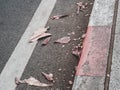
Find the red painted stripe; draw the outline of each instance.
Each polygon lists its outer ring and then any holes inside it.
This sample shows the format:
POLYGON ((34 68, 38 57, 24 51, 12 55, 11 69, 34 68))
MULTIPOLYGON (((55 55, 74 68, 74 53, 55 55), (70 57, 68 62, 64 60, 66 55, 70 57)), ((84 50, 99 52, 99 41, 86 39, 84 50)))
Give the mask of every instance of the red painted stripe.
POLYGON ((104 76, 106 71, 107 61, 108 54, 110 41, 111 33, 111 28, 108 26, 89 26, 87 30, 86 38, 85 39, 83 45, 83 49, 82 53, 77 69, 76 75, 95 76, 104 76))

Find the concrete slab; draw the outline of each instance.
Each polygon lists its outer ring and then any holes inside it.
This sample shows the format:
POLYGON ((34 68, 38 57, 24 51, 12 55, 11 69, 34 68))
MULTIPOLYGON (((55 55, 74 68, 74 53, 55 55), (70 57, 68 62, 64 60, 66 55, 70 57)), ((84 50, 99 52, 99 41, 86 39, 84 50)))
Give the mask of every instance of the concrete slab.
POLYGON ((104 90, 104 78, 105 80, 104 75, 102 78, 101 76, 97 77, 99 76, 95 77, 81 76, 76 76, 75 79, 74 86, 73 84, 73 89, 71 90, 104 90))
POLYGON ((113 51, 112 64, 111 69, 110 82, 109 86, 109 90, 120 90, 120 0, 119 1, 118 9, 117 20, 116 24, 115 37, 113 51))
POLYGON ((89 26, 111 26, 112 24, 113 17, 114 13, 115 0, 95 0, 92 12, 89 23, 89 26))

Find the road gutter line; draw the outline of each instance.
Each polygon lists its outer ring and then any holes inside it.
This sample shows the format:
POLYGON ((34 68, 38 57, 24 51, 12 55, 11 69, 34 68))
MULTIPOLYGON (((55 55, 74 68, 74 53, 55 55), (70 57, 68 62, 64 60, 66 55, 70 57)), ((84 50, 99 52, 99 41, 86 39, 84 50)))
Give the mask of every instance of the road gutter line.
POLYGON ((104 90, 109 90, 109 86, 110 76, 112 61, 113 54, 113 50, 115 35, 116 24, 117 18, 118 8, 119 0, 115 0, 115 4, 114 13, 113 23, 112 27, 111 31, 112 29, 111 34, 112 32, 111 36, 110 45, 108 59, 107 67, 106 71, 105 84, 104 90))
POLYGON ((119 11, 116 11, 117 13, 116 17, 117 16, 116 24, 114 28, 115 28, 115 35, 114 39, 113 52, 111 59, 112 59, 111 64, 110 80, 110 83, 107 84, 109 84, 108 88, 110 89, 108 90, 120 90, 120 0, 117 0, 118 8, 117 10, 119 11))
POLYGON ((14 81, 15 77, 19 77, 19 78, 21 77, 23 72, 25 68, 27 63, 28 63, 29 59, 30 58, 35 47, 37 43, 38 42, 32 43, 28 43, 30 37, 34 31, 41 27, 45 27, 45 26, 52 11, 54 7, 57 0, 42 0, 35 13, 34 14, 33 19, 32 17, 31 21, 25 31, 23 35, 18 43, 9 59, 0 75, 0 90, 15 90, 15 88, 16 86, 14 81))

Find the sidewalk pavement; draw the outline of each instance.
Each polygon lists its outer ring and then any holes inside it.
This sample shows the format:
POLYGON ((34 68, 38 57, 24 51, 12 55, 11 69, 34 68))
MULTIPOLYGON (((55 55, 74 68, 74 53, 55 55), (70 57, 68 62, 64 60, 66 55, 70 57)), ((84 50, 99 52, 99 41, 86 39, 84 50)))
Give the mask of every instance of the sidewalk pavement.
MULTIPOLYGON (((83 44, 83 49, 81 57, 78 65, 76 74, 73 87, 72 90, 108 90, 110 86, 110 89, 111 90, 120 90, 120 85, 119 87, 120 81, 120 77, 119 72, 120 74, 120 69, 119 52, 120 52, 119 48, 120 40, 119 42, 120 34, 119 28, 120 30, 120 17, 119 19, 120 11, 120 6, 118 4, 118 0, 95 0, 89 23, 86 37, 83 44), (109 60, 110 55, 111 47, 113 44, 113 42, 111 46, 111 41, 114 35, 113 34, 114 28, 113 28, 115 24, 113 24, 115 20, 116 19, 115 14, 117 10, 116 5, 118 5, 119 6, 119 10, 117 16, 116 28, 115 37, 114 47, 112 51, 113 51, 112 63, 112 67, 111 76, 108 73, 110 69, 109 64, 111 64, 110 59, 109 60), (106 81, 106 77, 109 77, 110 79, 110 85, 109 84, 106 88, 105 86, 107 82, 106 81)), ((120 0, 119 3, 120 5, 120 0)))

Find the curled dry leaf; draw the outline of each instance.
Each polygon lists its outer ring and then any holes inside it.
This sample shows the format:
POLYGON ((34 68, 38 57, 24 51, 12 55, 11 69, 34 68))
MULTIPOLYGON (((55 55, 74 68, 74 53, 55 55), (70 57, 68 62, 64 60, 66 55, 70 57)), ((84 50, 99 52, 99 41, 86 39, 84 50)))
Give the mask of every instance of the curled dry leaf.
POLYGON ((24 84, 24 83, 29 85, 34 86, 46 87, 53 86, 53 84, 50 84, 42 83, 38 80, 31 76, 30 78, 22 80, 20 80, 17 78, 15 78, 15 83, 18 84, 22 84, 20 83, 24 84))
POLYGON ((48 27, 46 28, 41 28, 34 32, 33 33, 33 34, 30 39, 30 42, 32 42, 36 41, 41 38, 41 34, 42 35, 50 28, 48 27))
POLYGON ((84 9, 86 7, 86 3, 84 6, 82 2, 75 3, 77 4, 77 13, 78 15, 80 11, 85 12, 81 9, 84 9))
POLYGON ((64 18, 70 16, 66 14, 67 15, 59 15, 53 16, 49 19, 55 20, 53 19, 59 19, 64 18))
POLYGON ((72 49, 72 54, 78 57, 80 57, 81 53, 82 52, 81 47, 77 46, 72 49))
POLYGON ((42 72, 43 76, 48 80, 50 81, 54 81, 53 76, 53 74, 51 73, 47 74, 47 73, 42 72))
POLYGON ((71 39, 69 39, 71 38, 66 36, 64 37, 63 37, 55 41, 55 43, 59 43, 64 44, 69 43, 71 39))
POLYGON ((35 38, 30 40, 30 42, 33 42, 38 40, 39 39, 51 36, 53 34, 48 33, 44 33, 35 38))
POLYGON ((51 37, 49 37, 45 39, 42 43, 42 45, 44 45, 48 44, 49 40, 50 42, 51 37))

